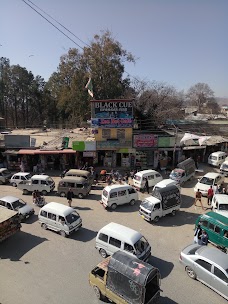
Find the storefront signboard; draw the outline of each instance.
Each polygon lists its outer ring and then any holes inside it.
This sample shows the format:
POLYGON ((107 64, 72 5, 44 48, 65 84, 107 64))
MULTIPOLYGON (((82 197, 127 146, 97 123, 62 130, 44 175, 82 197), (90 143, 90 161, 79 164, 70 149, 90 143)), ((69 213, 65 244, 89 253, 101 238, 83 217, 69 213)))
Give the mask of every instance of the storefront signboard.
POLYGON ((133 147, 136 148, 144 148, 157 147, 158 141, 157 136, 156 136, 152 134, 140 134, 136 135, 133 135, 133 147))
POLYGON ((105 100, 103 101, 93 101, 92 103, 93 111, 92 118, 122 118, 133 118, 133 105, 131 100, 105 100))
POLYGON ((96 151, 96 142, 94 141, 73 141, 72 144, 72 149, 76 151, 96 151))
POLYGON ((26 148, 30 147, 30 136, 28 135, 4 135, 5 143, 5 147, 8 148, 26 148))
POLYGON ((96 156, 96 152, 88 151, 84 151, 83 153, 83 157, 95 157, 96 156))
POLYGON ((131 118, 93 118, 91 121, 91 127, 94 128, 99 128, 97 127, 104 128, 132 128, 133 126, 133 119, 131 118))
POLYGON ((175 137, 159 137, 158 140, 158 147, 174 147, 175 143, 175 137))
POLYGON ((130 147, 132 146, 132 142, 130 141, 126 141, 122 143, 117 140, 118 141, 98 141, 97 144, 97 150, 101 150, 100 149, 104 150, 108 149, 107 150, 111 149, 115 148, 113 149, 118 149, 122 147, 130 147))

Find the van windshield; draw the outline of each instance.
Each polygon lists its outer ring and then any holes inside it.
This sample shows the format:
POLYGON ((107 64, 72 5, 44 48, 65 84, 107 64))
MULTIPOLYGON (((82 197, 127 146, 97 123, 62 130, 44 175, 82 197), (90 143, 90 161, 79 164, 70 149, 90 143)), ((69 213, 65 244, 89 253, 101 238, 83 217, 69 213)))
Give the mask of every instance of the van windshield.
POLYGON ((135 244, 134 246, 136 250, 136 253, 140 254, 142 253, 148 248, 149 244, 145 238, 143 237, 141 237, 135 244))
POLYGON ((228 169, 228 164, 222 164, 221 169, 228 169))
POLYGON ((108 196, 108 191, 104 190, 103 191, 103 196, 107 198, 108 196))
POLYGON ((22 200, 19 199, 19 200, 13 202, 12 205, 14 210, 18 210, 26 205, 26 203, 22 200))
POLYGON ((140 179, 142 178, 138 175, 134 175, 134 178, 132 178, 138 181, 142 180, 140 179))
POLYGON ((199 182, 206 185, 213 185, 214 179, 206 177, 203 177, 199 182))
POLYGON ((47 180, 48 184, 50 185, 54 183, 54 181, 50 176, 47 180))
POLYGON ((152 203, 149 201, 145 199, 145 200, 142 201, 141 206, 145 208, 146 209, 151 210, 152 208, 152 203))
POLYGON ((219 206, 219 210, 224 211, 228 211, 228 204, 220 204, 219 206))
POLYGON ((80 215, 75 211, 70 214, 66 216, 66 219, 67 223, 71 224, 76 221, 80 218, 80 215))

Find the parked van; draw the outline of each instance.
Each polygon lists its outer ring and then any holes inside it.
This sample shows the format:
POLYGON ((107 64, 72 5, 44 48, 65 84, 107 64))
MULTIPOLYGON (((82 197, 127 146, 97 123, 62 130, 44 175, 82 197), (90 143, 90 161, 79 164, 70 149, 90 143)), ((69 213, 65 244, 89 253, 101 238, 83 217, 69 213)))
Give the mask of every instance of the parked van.
POLYGON ((138 199, 138 194, 137 192, 132 186, 128 185, 110 185, 112 186, 107 186, 103 189, 100 203, 106 208, 110 208, 114 210, 118 205, 129 204, 133 206, 138 199))
POLYGON ((69 176, 65 176, 64 178, 60 180, 57 188, 57 192, 61 197, 65 197, 70 187, 72 190, 73 194, 81 199, 88 195, 90 191, 91 187, 91 184, 90 184, 82 177, 69 176))
POLYGON ((91 183, 92 185, 93 181, 93 176, 89 171, 77 169, 71 169, 66 172, 65 176, 72 177, 80 177, 84 178, 87 182, 87 183, 91 183))
POLYGON ((196 169, 194 160, 192 158, 188 158, 182 162, 180 162, 174 170, 173 169, 169 177, 174 180, 178 182, 180 184, 182 184, 189 180, 195 176, 195 169, 196 169))
POLYGON ((212 211, 207 213, 199 216, 196 221, 196 226, 197 228, 198 224, 202 227, 201 228, 207 232, 209 238, 209 242, 215 245, 219 248, 226 252, 228 247, 228 218, 221 215, 212 211))
POLYGON ((136 189, 139 190, 139 191, 144 189, 146 180, 148 180, 149 187, 152 187, 163 179, 161 175, 161 174, 154 170, 144 170, 136 173, 133 178, 133 184, 136 189))
POLYGON ((41 208, 38 216, 40 224, 43 229, 49 229, 58 232, 63 236, 65 237, 78 230, 82 225, 82 221, 80 216, 75 209, 72 208, 55 202, 52 202, 45 205, 45 206, 41 208))
POLYGON ((111 222, 102 228, 98 233, 96 239, 96 247, 103 258, 105 258, 109 255, 111 255, 117 251, 120 250, 132 256, 139 258, 140 260, 147 261, 151 255, 151 247, 148 242, 142 234, 132 229, 116 223, 111 222))
POLYGON ((208 164, 212 165, 213 166, 220 166, 225 160, 225 159, 227 156, 226 152, 218 151, 216 152, 214 152, 209 155, 208 160, 208 164))
POLYGON ((216 194, 213 196, 212 203, 212 209, 213 211, 222 215, 226 217, 228 217, 228 195, 226 194, 216 194))
POLYGON ((8 183, 12 175, 12 173, 6 168, 0 168, 0 185, 8 183))
POLYGON ((227 177, 228 175, 228 158, 226 157, 225 161, 221 164, 220 169, 220 173, 227 177))
POLYGON ((16 173, 12 176, 10 180, 10 184, 15 187, 17 187, 18 184, 22 181, 30 180, 31 178, 31 174, 28 172, 19 172, 17 173, 16 173))

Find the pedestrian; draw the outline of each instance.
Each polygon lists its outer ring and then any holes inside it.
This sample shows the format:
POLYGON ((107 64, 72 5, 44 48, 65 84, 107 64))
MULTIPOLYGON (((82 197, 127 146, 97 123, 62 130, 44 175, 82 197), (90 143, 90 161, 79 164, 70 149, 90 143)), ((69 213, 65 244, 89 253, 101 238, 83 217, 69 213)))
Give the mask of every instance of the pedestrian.
POLYGON ((73 193, 71 188, 69 188, 69 191, 67 193, 67 198, 69 206, 70 208, 71 206, 73 195, 73 193))
POLYGON ((222 189, 221 185, 218 185, 215 192, 217 194, 221 194, 222 193, 222 189))
POLYGON ((146 177, 145 185, 145 189, 148 193, 149 195, 149 186, 148 179, 146 177))
POLYGON ((222 194, 227 194, 225 186, 223 189, 222 187, 222 194))
POLYGON ((207 201, 208 205, 211 205, 212 201, 212 200, 214 193, 212 186, 210 186, 210 188, 208 190, 207 196, 208 200, 207 201))
POLYGON ((199 201, 201 205, 203 211, 204 209, 202 202, 202 194, 199 189, 198 189, 195 195, 195 201, 194 206, 196 206, 196 202, 199 201))
POLYGON ((199 244, 201 239, 202 231, 202 229, 199 223, 196 229, 195 228, 194 237, 194 243, 199 244))
POLYGON ((202 232, 200 245, 202 245, 207 246, 208 244, 208 236, 207 232, 203 230, 202 232))
POLYGON ((129 173, 127 172, 125 172, 125 176, 124 177, 127 184, 129 184, 129 173))

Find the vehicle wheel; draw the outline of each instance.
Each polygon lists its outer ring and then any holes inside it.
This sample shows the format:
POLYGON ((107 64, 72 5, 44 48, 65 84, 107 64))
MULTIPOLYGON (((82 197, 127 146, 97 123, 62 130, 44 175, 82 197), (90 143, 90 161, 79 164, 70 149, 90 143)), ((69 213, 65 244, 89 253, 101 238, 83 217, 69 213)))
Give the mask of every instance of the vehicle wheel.
POLYGON ((130 204, 132 207, 135 203, 135 200, 133 198, 130 202, 130 204))
POLYGON ((29 193, 27 189, 23 189, 23 194, 26 195, 29 193))
POLYGON ((98 287, 97 286, 93 286, 94 291, 97 298, 98 299, 100 300, 102 298, 101 293, 98 287))
POLYGON ((85 196, 81 193, 79 193, 78 196, 78 198, 83 199, 84 197, 85 196))
POLYGON ((66 231, 61 230, 60 233, 60 234, 62 237, 66 237, 67 236, 65 232, 66 231))
POLYGON ((65 197, 66 196, 65 192, 60 192, 60 197, 65 197))
POLYGON ((47 230, 47 225, 44 223, 42 223, 41 226, 44 230, 47 230))
POLYGON ((159 216, 157 216, 154 218, 154 222, 158 222, 159 220, 159 216))
POLYGON ((14 181, 12 184, 13 187, 16 187, 17 185, 14 181))
POLYGON ((111 209, 114 210, 117 208, 117 203, 116 205, 115 203, 111 205, 111 209))
POLYGON ((171 214, 173 215, 171 216, 175 216, 176 214, 176 210, 173 210, 171 214))
POLYGON ((105 250, 101 248, 99 251, 100 255, 104 258, 108 257, 107 256, 107 254, 105 250))
POLYGON ((188 265, 186 268, 187 275, 192 279, 196 279, 196 274, 188 265))
POLYGON ((45 196, 48 194, 46 190, 42 190, 42 194, 45 196))

